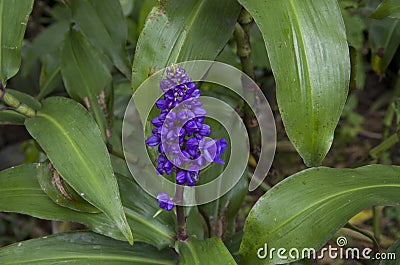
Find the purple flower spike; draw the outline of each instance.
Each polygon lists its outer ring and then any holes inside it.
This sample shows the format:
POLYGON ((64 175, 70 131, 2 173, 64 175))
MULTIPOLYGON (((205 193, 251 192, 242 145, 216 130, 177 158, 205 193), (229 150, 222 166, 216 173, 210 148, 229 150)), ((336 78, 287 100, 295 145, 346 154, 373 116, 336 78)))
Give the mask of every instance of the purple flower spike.
MULTIPOLYGON (((176 171, 176 183, 182 185, 193 186, 199 181, 200 169, 208 163, 214 162, 224 164, 220 156, 227 148, 227 143, 225 139, 203 139, 211 134, 211 127, 203 123, 207 114, 206 109, 202 108, 202 103, 200 100, 200 91, 188 76, 185 69, 177 67, 169 67, 166 71, 166 76, 160 83, 160 87, 164 92, 164 96, 156 101, 157 108, 161 110, 159 116, 154 118, 151 122, 155 127, 152 131, 152 135, 146 139, 147 146, 158 146, 159 157, 158 158, 156 172, 161 175, 164 174, 169 175, 176 171), (166 155, 172 160, 169 160, 166 155)), ((174 203, 167 193, 161 192, 157 197, 160 207, 167 210, 171 210, 174 206, 174 203)))
POLYGON ((174 206, 174 202, 173 201, 167 193, 163 192, 162 192, 158 194, 157 198, 159 205, 159 207, 164 209, 168 211, 172 210, 174 206))

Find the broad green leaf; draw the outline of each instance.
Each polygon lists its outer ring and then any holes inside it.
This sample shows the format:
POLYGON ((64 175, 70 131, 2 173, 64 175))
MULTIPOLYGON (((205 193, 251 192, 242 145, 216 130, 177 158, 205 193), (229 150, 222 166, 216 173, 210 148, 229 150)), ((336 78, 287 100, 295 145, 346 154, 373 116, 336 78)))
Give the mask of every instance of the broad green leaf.
POLYGON ((255 1, 247 0, 238 0, 254 18, 262 33, 277 86, 277 99, 280 111, 288 136, 303 159, 306 165, 311 166, 320 164, 329 150, 333 139, 333 135, 347 97, 350 74, 350 65, 348 48, 343 20, 336 0, 307 0, 303 1, 285 0, 255 1))
POLYGON ((125 240, 120 232, 115 226, 110 219, 103 214, 95 214, 79 212, 63 207, 55 203, 44 193, 39 184, 37 178, 39 164, 27 164, 1 171, 0 172, 0 211, 27 214, 42 219, 66 221, 72 221, 84 224, 88 226, 94 231, 120 240, 125 240))
POLYGON ((115 65, 126 77, 130 78, 131 75, 130 66, 125 49, 127 37, 127 27, 119 0, 97 1, 99 0, 72 0, 70 1, 73 19, 79 28, 93 46, 99 49, 108 56, 115 65))
POLYGON ((42 163, 37 166, 37 177, 40 185, 43 191, 56 203, 62 206, 69 208, 73 210, 94 213, 100 212, 99 210, 80 197, 60 176, 56 170, 48 163, 42 163))
MULTIPOLYGON (((77 222, 87 225, 92 230, 98 233, 120 240, 126 240, 113 222, 102 213, 91 213, 75 211, 61 206, 50 199, 46 193, 44 193, 39 184, 37 178, 41 173, 43 165, 37 164, 25 165, 6 170, 0 172, 0 211, 21 213, 30 215, 41 219, 71 221, 77 222)), ((173 244, 175 236, 175 217, 173 212, 164 212, 155 218, 152 217, 159 209, 156 199, 142 192, 141 188, 132 180, 120 175, 117 175, 124 208, 129 223, 135 236, 135 240, 151 244, 161 249, 173 244)))
POLYGON ((138 41, 132 71, 132 81, 133 89, 136 90, 142 82, 155 72, 171 64, 184 61, 200 59, 207 60, 214 60, 232 35, 240 7, 234 0, 219 1, 207 0, 189 0, 185 1, 175 0, 169 1, 159 1, 149 14, 146 23, 138 41))
POLYGON ((319 249, 353 216, 362 210, 373 205, 400 205, 400 167, 396 166, 376 165, 371 165, 355 169, 314 168, 302 171, 286 179, 275 186, 259 199, 248 215, 244 229, 244 235, 240 250, 244 264, 268 264, 283 263, 296 260, 288 256, 286 260, 280 259, 277 255, 263 259, 257 258, 257 250, 267 244, 269 249, 273 248, 277 249, 282 248, 289 249, 294 248, 301 250, 305 248, 312 248, 319 249))
POLYGON ((371 18, 380 19, 387 17, 396 18, 400 18, 400 1, 396 0, 383 0, 382 2, 377 8, 374 13, 370 16, 371 18))
POLYGON ((70 96, 76 100, 80 101, 84 101, 86 106, 93 115, 100 128, 104 140, 107 140, 107 122, 106 117, 109 116, 106 102, 110 92, 111 75, 100 55, 85 39, 78 31, 71 29, 67 34, 65 39, 61 57, 61 69, 65 86, 70 96))
POLYGON ((216 264, 233 265, 237 264, 223 243, 219 238, 210 238, 206 240, 198 240, 194 238, 190 238, 187 242, 178 242, 178 251, 180 255, 179 265, 193 265, 212 264, 216 264))
POLYGON ((132 234, 126 219, 121 202, 116 179, 113 172, 109 155, 99 129, 95 122, 83 106, 70 99, 59 97, 55 97, 43 100, 42 108, 35 117, 26 120, 25 125, 29 132, 42 148, 57 171, 65 181, 77 191, 83 198, 106 214, 109 218, 113 220, 129 242, 133 242, 132 234))
POLYGON ((99 235, 89 232, 69 232, 31 240, 20 242, 0 249, 0 264, 19 264, 58 264, 62 263, 69 264, 100 264, 104 265, 127 264, 135 264, 139 265, 148 264, 160 264, 158 265, 176 264, 176 255, 170 250, 160 251, 149 245, 138 243, 133 246, 131 246, 125 242, 117 241, 104 236, 99 235))
POLYGON ((0 73, 1 83, 5 88, 7 80, 14 76, 18 72, 21 62, 21 46, 29 16, 33 6, 33 0, 8 0, 0 2, 0 54, 0 73))
POLYGON ((397 265, 398 261, 398 259, 400 256, 400 238, 396 240, 396 242, 391 245, 387 250, 386 255, 387 259, 380 262, 379 265, 397 265), (389 256, 390 254, 390 258, 389 256))

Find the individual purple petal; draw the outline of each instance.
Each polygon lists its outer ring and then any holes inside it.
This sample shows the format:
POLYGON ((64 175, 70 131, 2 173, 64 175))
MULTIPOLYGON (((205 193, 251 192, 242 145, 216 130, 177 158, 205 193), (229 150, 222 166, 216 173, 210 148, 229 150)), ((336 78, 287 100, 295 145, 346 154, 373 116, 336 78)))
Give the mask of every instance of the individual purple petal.
POLYGON ((164 121, 159 119, 161 118, 160 117, 156 117, 152 119, 151 122, 154 126, 158 127, 162 126, 162 125, 164 121))
POLYGON ((186 184, 189 186, 194 186, 199 179, 199 172, 197 171, 188 171, 188 174, 186 176, 186 184))
POLYGON ((217 149, 216 154, 213 161, 214 162, 222 164, 226 164, 225 163, 220 157, 221 154, 225 151, 227 147, 227 143, 225 139, 223 138, 222 138, 216 142, 217 149))
POLYGON ((220 158, 219 155, 216 155, 214 158, 213 162, 221 164, 225 164, 225 161, 220 158))
POLYGON ((190 158, 190 154, 185 150, 183 150, 181 151, 184 157, 189 158, 190 158))
POLYGON ((160 143, 158 147, 158 151, 160 154, 164 154, 165 153, 164 148, 162 143, 160 143))
POLYGON ((188 89, 191 89, 196 88, 196 83, 194 82, 189 82, 185 84, 188 89))
POLYGON ((185 128, 188 135, 192 135, 194 133, 198 131, 198 127, 196 122, 195 120, 191 120, 189 121, 185 124, 185 128))
POLYGON ((192 149, 196 150, 197 149, 199 145, 199 141, 195 138, 191 138, 186 141, 186 146, 188 149, 192 149))
POLYGON ((159 205, 159 207, 169 211, 173 209, 174 205, 174 203, 168 194, 164 192, 162 192, 158 194, 157 198, 159 205))
POLYGON ((206 114, 207 113, 205 109, 200 107, 196 107, 194 110, 194 114, 195 112, 196 116, 200 116, 200 115, 202 116, 206 114))
POLYGON ((227 143, 226 139, 225 138, 221 138, 218 142, 217 140, 217 154, 219 155, 223 153, 226 149, 228 144, 227 143))
POLYGON ((199 147, 202 152, 204 159, 209 162, 213 162, 216 152, 216 144, 214 140, 203 140, 205 141, 201 141, 199 147))
POLYGON ((167 160, 164 165, 164 169, 166 174, 169 175, 172 173, 173 165, 169 160, 167 160))
POLYGON ((158 99, 160 100, 157 100, 155 104, 156 104, 157 108, 160 108, 158 109, 163 110, 167 108, 169 102, 167 100, 163 99, 158 99))
POLYGON ((211 133, 211 128, 210 126, 206 124, 202 124, 202 125, 199 130, 199 134, 202 136, 209 136, 211 133))
POLYGON ((181 171, 178 171, 176 175, 176 179, 177 183, 182 185, 183 184, 186 182, 186 177, 187 177, 186 175, 188 174, 187 171, 183 170, 179 170, 181 171))
POLYGON ((197 152, 197 149, 189 149, 187 150, 191 157, 192 155, 192 157, 196 156, 197 152))
POLYGON ((157 135, 153 135, 149 137, 148 137, 145 142, 147 142, 145 143, 149 146, 155 146, 159 144, 160 143, 160 139, 157 135))

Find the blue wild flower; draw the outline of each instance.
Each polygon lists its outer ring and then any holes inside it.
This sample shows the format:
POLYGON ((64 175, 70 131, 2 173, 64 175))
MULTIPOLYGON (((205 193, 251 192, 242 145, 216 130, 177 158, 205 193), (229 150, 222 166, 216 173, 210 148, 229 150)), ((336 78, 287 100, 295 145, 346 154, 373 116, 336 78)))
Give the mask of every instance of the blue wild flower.
MULTIPOLYGON (((176 174, 176 183, 182 185, 193 186, 199 181, 201 168, 212 162, 223 164, 225 162, 219 157, 227 149, 227 142, 223 137, 219 140, 207 138, 211 133, 211 127, 204 123, 206 112, 199 100, 200 92, 195 83, 187 75, 185 69, 173 66, 167 68, 166 76, 160 83, 160 87, 164 93, 163 97, 157 100, 156 107, 160 110, 160 114, 150 121, 154 126, 151 136, 146 139, 146 144, 151 147, 159 146, 156 173, 169 175, 174 171, 176 174)), ((174 206, 173 199, 168 196, 165 192, 161 192, 157 198, 160 208, 170 211, 174 206)))

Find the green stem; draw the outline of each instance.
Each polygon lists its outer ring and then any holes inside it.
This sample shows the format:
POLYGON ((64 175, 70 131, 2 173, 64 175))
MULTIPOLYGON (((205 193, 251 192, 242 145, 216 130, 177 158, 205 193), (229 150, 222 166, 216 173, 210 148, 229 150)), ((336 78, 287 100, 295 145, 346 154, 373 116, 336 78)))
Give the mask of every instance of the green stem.
POLYGON ((244 72, 250 77, 254 80, 255 78, 253 66, 251 58, 251 51, 250 36, 249 31, 253 20, 247 11, 243 9, 240 14, 238 20, 239 23, 236 23, 234 34, 235 39, 237 44, 237 54, 240 58, 243 72, 244 72))
POLYGON ((380 246, 376 237, 367 231, 361 229, 355 226, 350 223, 347 223, 344 227, 357 232, 369 238, 373 243, 378 250, 380 249, 380 246))
POLYGON ((395 133, 388 138, 382 142, 377 146, 372 149, 371 149, 369 153, 371 157, 375 159, 379 158, 381 154, 389 149, 393 146, 399 141, 399 137, 397 133, 395 133))
MULTIPOLYGON (((234 36, 237 46, 237 55, 239 56, 241 63, 243 72, 248 75, 251 79, 255 80, 254 67, 251 59, 251 55, 250 30, 253 20, 249 13, 244 9, 242 9, 235 27, 234 36)), ((254 157, 258 158, 260 150, 261 141, 261 137, 257 120, 254 115, 250 107, 246 103, 244 106, 244 121, 249 134, 250 143, 251 147, 251 151, 254 157)), ((246 91, 247 86, 245 80, 242 80, 242 84, 244 89, 244 93, 251 95, 255 94, 251 91, 246 91)), ((254 102, 258 99, 254 98, 254 102)))
POLYGON ((383 120, 383 131, 382 136, 383 134, 383 140, 385 140, 387 138, 389 134, 390 128, 392 124, 395 112, 394 107, 394 103, 398 98, 400 95, 400 76, 398 76, 397 81, 395 85, 394 90, 392 96, 391 95, 392 100, 390 101, 383 120))
POLYGON ((4 102, 7 106, 11 107, 15 111, 27 117, 33 117, 36 115, 36 111, 25 104, 21 102, 11 94, 7 93, 6 89, 2 87, 0 87, 0 100, 4 102))
POLYGON ((381 211, 381 207, 377 206, 375 206, 371 209, 373 209, 373 227, 374 239, 375 237, 378 241, 380 238, 380 233, 381 235, 380 227, 381 211))
MULTIPOLYGON (((176 205, 176 214, 178 226, 178 230, 177 239, 180 241, 186 241, 188 238, 186 224, 186 218, 185 216, 184 207, 179 205, 176 205)), ((183 197, 184 187, 180 185, 177 185, 176 188, 175 197, 175 201, 179 203, 183 201, 183 197)))

